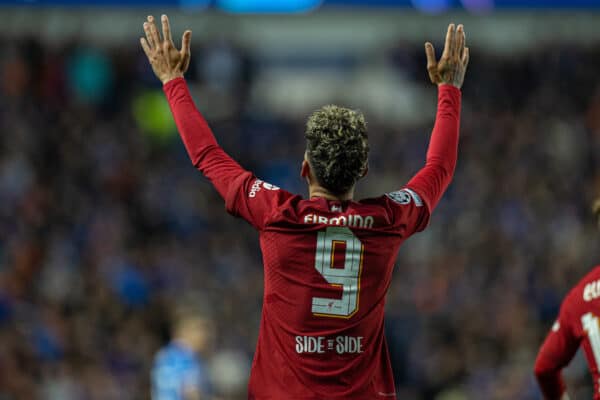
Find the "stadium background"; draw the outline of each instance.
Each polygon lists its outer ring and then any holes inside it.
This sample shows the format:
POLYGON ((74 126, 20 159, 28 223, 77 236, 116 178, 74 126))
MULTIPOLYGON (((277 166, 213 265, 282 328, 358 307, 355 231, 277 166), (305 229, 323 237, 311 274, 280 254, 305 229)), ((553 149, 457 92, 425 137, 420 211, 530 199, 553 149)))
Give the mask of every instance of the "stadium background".
MULTIPOLYGON (((436 89, 428 83, 422 43, 431 39, 440 53, 447 22, 464 22, 472 56, 464 86, 460 155, 455 179, 426 232, 409 240, 400 252, 387 304, 387 332, 400 398, 420 400, 505 399, 541 399, 532 375, 533 360, 567 290, 600 259, 597 234, 588 207, 600 188, 600 23, 596 1, 374 1, 326 1, 320 6, 312 1, 114 1, 94 4, 66 1, 0 1, 0 314, 0 399, 146 399, 149 395, 149 371, 155 351, 168 340, 168 317, 180 302, 193 303, 214 317, 218 333, 211 359, 214 384, 224 399, 242 399, 260 318, 262 275, 257 236, 246 224, 227 215, 218 195, 191 165, 177 135, 168 108, 138 43, 145 15, 168 12, 177 37, 188 27, 194 31, 192 65, 187 76, 197 101, 225 149, 259 177, 292 191, 306 192, 298 174, 303 148, 303 122, 310 111, 330 101, 364 110, 369 123, 371 148, 370 175, 359 186, 359 196, 375 195, 398 188, 422 165, 435 112, 436 89)), ((591 380, 580 355, 566 372, 574 399, 591 398, 591 380)))

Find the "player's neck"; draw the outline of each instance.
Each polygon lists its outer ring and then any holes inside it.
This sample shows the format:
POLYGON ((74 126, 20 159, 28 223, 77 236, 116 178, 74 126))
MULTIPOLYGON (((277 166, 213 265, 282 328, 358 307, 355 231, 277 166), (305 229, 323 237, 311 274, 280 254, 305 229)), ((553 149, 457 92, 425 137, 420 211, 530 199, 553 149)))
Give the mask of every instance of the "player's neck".
POLYGON ((338 201, 353 200, 354 190, 352 189, 344 194, 340 195, 335 195, 331 193, 331 192, 324 188, 319 185, 309 185, 309 198, 313 199, 314 198, 323 198, 327 200, 336 200, 338 201))

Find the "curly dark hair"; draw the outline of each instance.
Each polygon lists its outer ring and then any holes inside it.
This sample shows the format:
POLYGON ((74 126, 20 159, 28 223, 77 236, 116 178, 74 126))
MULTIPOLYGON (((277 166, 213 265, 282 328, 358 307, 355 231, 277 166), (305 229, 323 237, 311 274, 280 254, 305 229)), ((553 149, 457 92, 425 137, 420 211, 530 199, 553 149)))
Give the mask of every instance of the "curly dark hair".
POLYGON ((320 185, 336 195, 347 193, 364 174, 367 168, 369 147, 365 120, 362 112, 333 105, 326 105, 312 114, 307 121, 305 136, 307 140, 307 150, 308 160, 320 185))

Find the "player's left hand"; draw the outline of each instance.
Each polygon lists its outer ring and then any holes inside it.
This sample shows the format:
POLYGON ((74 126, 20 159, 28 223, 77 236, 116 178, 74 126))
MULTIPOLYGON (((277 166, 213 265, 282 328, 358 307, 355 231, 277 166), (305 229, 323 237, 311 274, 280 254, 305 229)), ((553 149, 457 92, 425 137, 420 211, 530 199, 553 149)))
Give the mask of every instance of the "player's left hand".
POLYGON ((146 21, 143 25, 146 37, 140 39, 141 45, 150 63, 155 74, 164 84, 171 80, 179 77, 183 77, 189 66, 191 55, 190 49, 191 37, 191 30, 187 30, 183 33, 181 50, 176 49, 172 39, 168 17, 163 14, 161 18, 163 34, 162 40, 158 30, 155 24, 153 16, 148 16, 146 21))

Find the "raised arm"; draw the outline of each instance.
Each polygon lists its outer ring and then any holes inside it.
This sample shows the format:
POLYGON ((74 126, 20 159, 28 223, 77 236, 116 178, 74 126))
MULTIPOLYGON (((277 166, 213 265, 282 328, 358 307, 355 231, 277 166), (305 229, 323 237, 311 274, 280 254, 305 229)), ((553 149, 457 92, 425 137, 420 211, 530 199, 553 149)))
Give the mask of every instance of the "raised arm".
POLYGON ((148 16, 147 20, 143 25, 146 37, 139 39, 155 74, 161 81, 177 126, 190 158, 194 166, 202 172, 212 183, 223 198, 227 199, 229 189, 233 182, 246 172, 242 167, 224 152, 218 144, 209 126, 195 105, 183 77, 190 63, 190 54, 191 30, 186 30, 183 35, 181 51, 176 49, 171 36, 169 21, 165 14, 161 18, 163 34, 162 39, 152 16, 148 16))
POLYGON ((408 182, 407 187, 415 191, 424 199, 430 213, 434 210, 451 181, 455 168, 457 159, 461 101, 461 88, 469 59, 469 49, 465 47, 465 39, 464 28, 460 24, 456 30, 454 24, 449 24, 443 53, 440 61, 436 61, 433 45, 427 41, 425 48, 427 59, 427 68, 431 81, 438 86, 438 110, 427 154, 425 166, 408 182))

